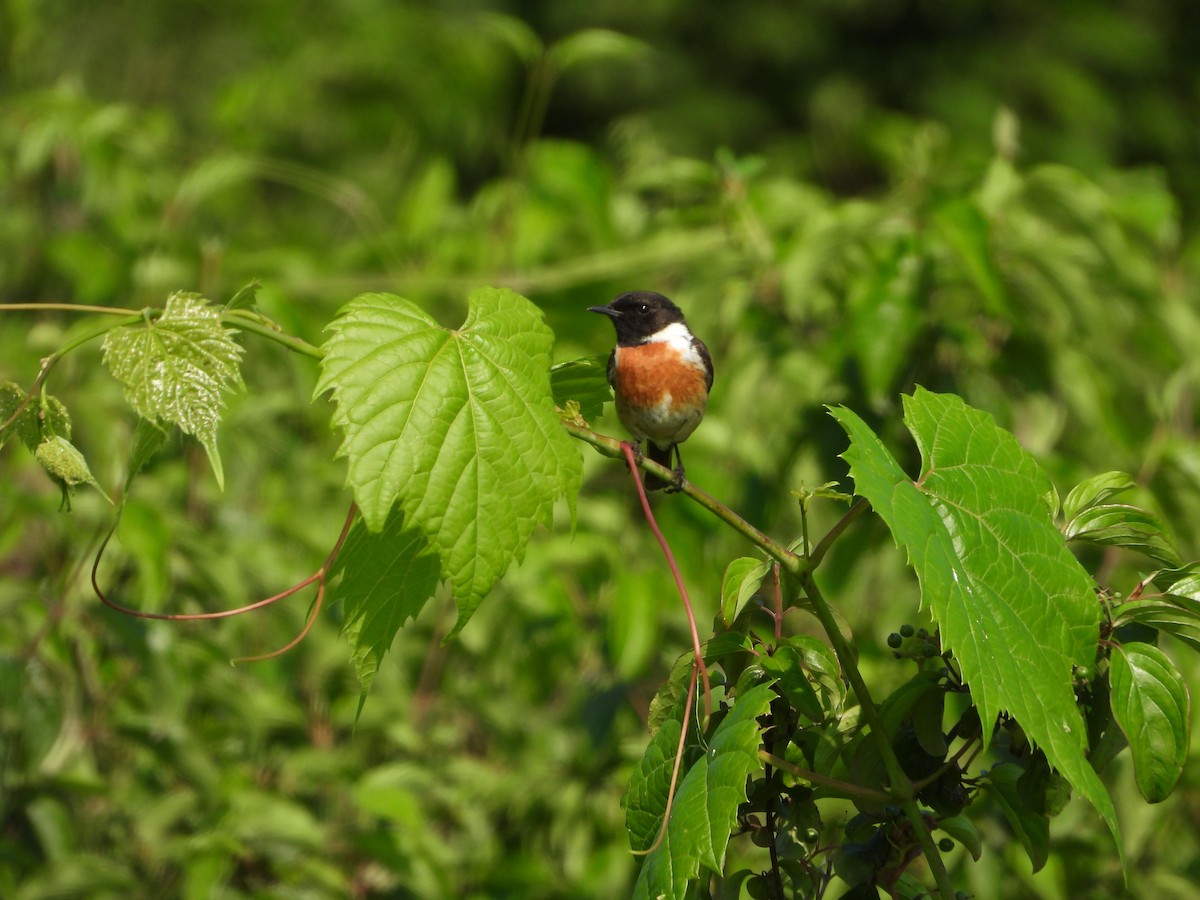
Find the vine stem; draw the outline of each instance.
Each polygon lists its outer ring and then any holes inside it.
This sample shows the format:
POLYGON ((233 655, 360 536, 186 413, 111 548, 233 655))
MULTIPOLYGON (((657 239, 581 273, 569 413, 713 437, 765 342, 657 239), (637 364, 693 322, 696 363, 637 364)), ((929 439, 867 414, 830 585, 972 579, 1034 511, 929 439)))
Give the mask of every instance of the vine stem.
MULTIPOLYGON (((788 571, 797 576, 808 568, 809 564, 805 558, 791 551, 771 538, 726 506, 685 479, 678 491, 708 510, 736 531, 744 536, 783 566, 788 571)), ((603 455, 618 459, 624 455, 623 446, 624 442, 595 432, 583 425, 563 420, 563 427, 574 437, 590 445, 603 455)), ((638 465, 643 471, 657 475, 669 483, 674 481, 676 473, 644 456, 638 465)))
POLYGON ((892 802, 893 797, 888 793, 826 776, 797 766, 763 749, 759 749, 758 756, 763 762, 778 769, 835 792, 846 798, 856 798, 875 803, 886 804, 892 802))
POLYGON ((943 900, 954 900, 955 890, 929 828, 916 800, 913 782, 904 772, 894 751, 881 718, 858 667, 852 651, 834 617, 830 607, 817 586, 810 569, 800 579, 813 611, 823 627, 855 695, 859 701, 861 713, 868 724, 870 735, 879 749, 889 781, 889 795, 903 810, 914 831, 943 900))
MULTIPOLYGON (((721 503, 685 480, 679 491, 707 509, 778 562, 783 570, 800 583, 815 615, 825 631, 841 667, 860 706, 861 713, 878 748, 885 767, 889 784, 888 799, 901 806, 913 829, 941 895, 946 900, 952 900, 956 892, 916 799, 913 782, 904 772, 895 753, 851 648, 841 631, 830 607, 815 582, 813 569, 837 536, 868 507, 864 500, 856 503, 817 545, 813 552, 815 560, 794 553, 769 537, 721 503)), ((571 435, 589 444, 605 456, 616 457, 627 454, 624 443, 594 432, 582 425, 564 420, 563 425, 571 435)), ((668 481, 673 480, 674 472, 643 457, 639 467, 668 481)), ((632 468, 632 453, 626 455, 632 468)))
POLYGON ((627 442, 622 442, 621 446, 630 468, 630 472, 638 492, 644 514, 663 552, 673 576, 687 617, 692 639, 695 664, 701 675, 704 687, 705 705, 705 721, 711 716, 712 710, 711 683, 705 661, 693 608, 680 571, 668 544, 654 517, 636 461, 633 446, 627 442))

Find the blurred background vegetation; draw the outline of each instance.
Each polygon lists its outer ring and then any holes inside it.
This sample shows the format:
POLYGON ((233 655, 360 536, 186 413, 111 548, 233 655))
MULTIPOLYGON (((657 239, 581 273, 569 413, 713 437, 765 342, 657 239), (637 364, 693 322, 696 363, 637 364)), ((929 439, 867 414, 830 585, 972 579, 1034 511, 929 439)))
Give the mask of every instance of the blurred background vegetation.
MULTIPOLYGON (((789 489, 844 477, 839 434, 821 404, 849 404, 915 464, 898 419, 898 394, 915 384, 957 392, 1013 430, 1066 489, 1110 468, 1132 471, 1191 559, 1200 545, 1200 453, 1196 445, 1200 183, 1200 70, 1195 13, 1182 2, 783 2, 456 3, 7 0, 0 16, 0 301, 159 306, 171 290, 199 290, 219 302, 256 277, 261 310, 313 343, 339 307, 361 290, 388 289, 423 303, 452 325, 472 285, 508 284, 545 308, 563 359, 608 352, 611 329, 582 310, 635 287, 673 296, 713 350, 718 376, 709 419, 688 444, 689 476, 779 538, 794 538, 800 520, 789 489)), ((0 455, 0 895, 7 897, 621 897, 633 881, 619 797, 644 744, 646 703, 687 641, 669 577, 634 512, 621 466, 590 456, 577 529, 544 534, 453 644, 440 644, 455 614, 445 598, 402 631, 355 725, 359 694, 334 608, 299 648, 275 661, 229 667, 229 658, 278 648, 299 631, 306 611, 301 596, 242 619, 184 625, 127 619, 100 607, 87 582, 92 557, 113 513, 97 492, 79 492, 69 515, 29 454, 12 444, 0 455)), ((116 598, 149 610, 214 611, 270 595, 314 571, 337 535, 348 502, 313 364, 246 335, 246 392, 232 402, 221 436, 227 487, 218 493, 197 445, 175 438, 135 485, 106 572, 116 598)), ((1075 803, 1055 823, 1052 861, 1034 876, 997 810, 978 810, 988 849, 979 865, 956 857, 958 882, 981 897, 1123 896, 1112 846, 1090 809, 1075 803)), ((882 644, 888 630, 922 620, 915 584, 881 527, 858 525, 826 563, 826 590, 853 626, 865 669, 883 694, 907 675, 882 644)), ((1200 768, 1192 764, 1172 799, 1145 807, 1122 757, 1107 771, 1129 845, 1131 897, 1190 897, 1200 873, 1200 768)), ((75 439, 106 491, 122 483, 134 420, 91 344, 56 367, 47 386, 72 412, 75 439)), ((666 500, 659 509, 703 615, 712 616, 725 562, 747 548, 685 502, 666 500)), ((40 358, 95 320, 81 315, 0 312, 0 379, 31 384, 40 358)), ((1129 590, 1149 561, 1099 553, 1088 561, 1115 590, 1129 590)), ((1195 684, 1196 661, 1166 644, 1195 684)), ((753 846, 732 851, 761 868, 753 846)))

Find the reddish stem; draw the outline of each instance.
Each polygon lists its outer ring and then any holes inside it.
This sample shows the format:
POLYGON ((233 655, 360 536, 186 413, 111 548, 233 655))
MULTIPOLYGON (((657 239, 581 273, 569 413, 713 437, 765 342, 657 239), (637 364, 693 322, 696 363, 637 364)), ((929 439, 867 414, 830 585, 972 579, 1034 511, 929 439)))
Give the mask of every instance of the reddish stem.
POLYGON ((703 653, 696 621, 688 593, 683 581, 682 576, 667 542, 653 515, 634 454, 633 446, 626 442, 622 442, 621 446, 629 465, 630 470, 636 485, 643 510, 649 524, 667 560, 679 591, 689 624, 692 639, 695 662, 703 680, 705 700, 705 719, 711 716, 712 709, 711 688, 709 674, 703 658, 703 653))
POLYGON ((95 593, 102 603, 115 611, 139 618, 176 621, 193 621, 225 618, 257 610, 296 593, 315 582, 319 585, 312 609, 301 632, 284 647, 265 655, 236 658, 233 662, 260 661, 282 654, 297 645, 309 632, 323 604, 326 581, 329 570, 345 542, 357 511, 356 505, 351 503, 343 528, 334 546, 319 569, 302 581, 275 595, 234 609, 204 613, 182 614, 152 613, 125 607, 111 600, 100 587, 98 581, 98 570, 103 554, 119 523, 115 523, 101 543, 94 560, 91 572, 91 583, 95 593))

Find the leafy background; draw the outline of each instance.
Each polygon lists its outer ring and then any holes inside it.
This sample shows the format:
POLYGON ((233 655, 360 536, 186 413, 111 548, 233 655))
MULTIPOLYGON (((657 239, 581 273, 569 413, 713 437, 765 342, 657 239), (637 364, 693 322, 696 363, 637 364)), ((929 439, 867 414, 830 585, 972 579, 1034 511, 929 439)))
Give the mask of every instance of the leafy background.
MULTIPOLYGON (((919 456, 899 425, 899 393, 921 383, 993 413, 1050 472, 1060 492, 1099 471, 1128 470, 1173 527, 1185 559, 1200 549, 1200 456, 1195 441, 1200 125, 1194 18, 1184 4, 905 3, 606 3, 603 12, 566 3, 37 3, 18 0, 0 8, 0 300, 144 306, 184 289, 222 301, 254 277, 265 313, 314 344, 342 305, 362 290, 397 292, 449 327, 463 320, 468 292, 482 283, 513 287, 545 309, 559 360, 605 352, 612 336, 583 309, 637 286, 671 294, 713 350, 718 378, 709 418, 689 443, 689 475, 772 534, 791 538, 799 523, 789 489, 845 477, 844 438, 822 404, 841 403, 864 417, 912 473, 919 456)), ((638 521, 620 466, 587 454, 576 530, 547 529, 452 643, 453 603, 430 603, 394 644, 356 724, 359 688, 334 608, 293 653, 269 662, 230 667, 227 660, 286 644, 307 613, 301 596, 246 619, 184 625, 127 620, 100 608, 86 581, 92 554, 113 513, 100 493, 80 489, 68 516, 31 455, 12 444, 0 456, 0 888, 3 896, 623 896, 637 878, 618 801, 644 746, 647 702, 688 642, 668 574, 638 521)), ((218 437, 226 487, 219 492, 200 445, 176 435, 134 486, 112 553, 111 593, 146 610, 214 610, 270 595, 315 570, 336 538, 348 499, 328 402, 309 402, 319 374, 311 361, 245 337, 244 393, 232 395, 218 437)), ((1049 864, 1034 877, 996 807, 979 822, 989 852, 958 875, 979 897, 1123 895, 1110 842, 1096 814, 1076 800, 1054 824, 1049 864)), ((888 631, 921 618, 915 581, 880 526, 858 525, 823 567, 824 588, 853 626, 868 680, 887 685, 903 677, 883 644, 888 631)), ((1105 773, 1127 838, 1132 896, 1189 896, 1200 873, 1198 767, 1190 765, 1171 799, 1146 807, 1124 755, 1105 773)), ((93 343, 56 367, 48 387, 72 413, 72 439, 107 492, 122 484, 135 421, 93 343)), ((724 562, 747 552, 693 506, 667 501, 660 512, 704 621, 717 613, 724 562)), ((0 312, 0 379, 31 383, 39 359, 91 324, 82 316, 0 312)), ((1126 591, 1150 562, 1097 549, 1090 563, 1126 591)), ((1166 639, 1163 646, 1195 685, 1195 660, 1166 639)))

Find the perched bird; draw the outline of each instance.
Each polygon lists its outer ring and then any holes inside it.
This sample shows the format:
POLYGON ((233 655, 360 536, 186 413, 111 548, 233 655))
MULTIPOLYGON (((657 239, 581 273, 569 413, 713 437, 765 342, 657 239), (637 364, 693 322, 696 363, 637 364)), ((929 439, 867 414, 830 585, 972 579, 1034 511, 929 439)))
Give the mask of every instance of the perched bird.
MULTIPOLYGON (((590 311, 610 317, 616 329, 617 343, 610 356, 607 370, 608 380, 614 391, 618 417, 637 443, 648 441, 647 456, 670 469, 673 455, 676 460, 674 488, 682 486, 684 471, 678 445, 689 437, 703 418, 713 380, 713 365, 706 345, 692 334, 680 309, 664 295, 647 291, 623 293, 606 306, 588 307, 590 311)), ((669 483, 649 473, 644 480, 648 490, 667 488, 669 483)))

